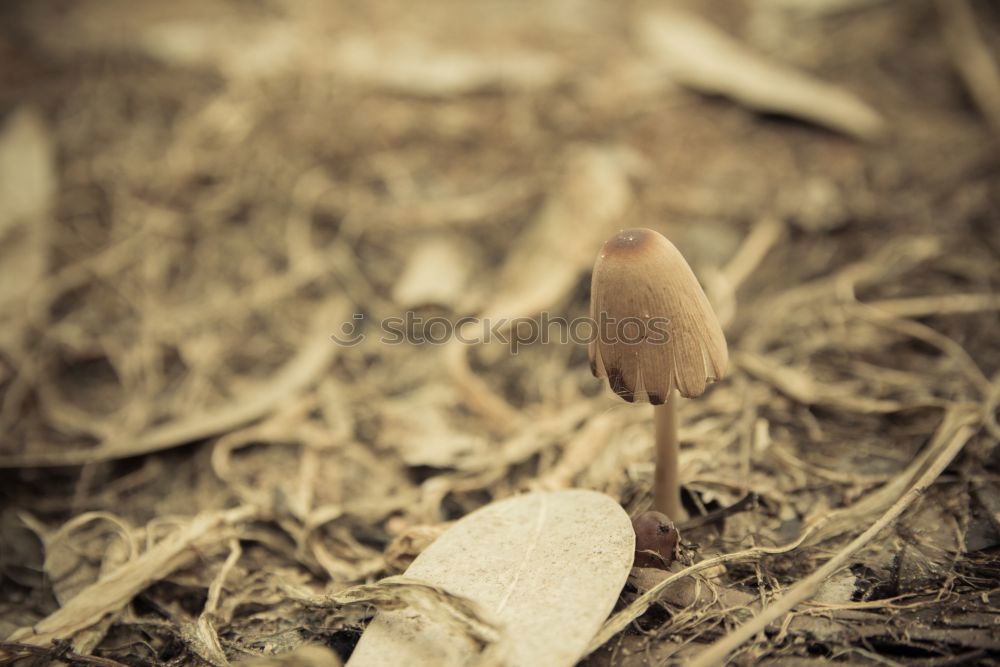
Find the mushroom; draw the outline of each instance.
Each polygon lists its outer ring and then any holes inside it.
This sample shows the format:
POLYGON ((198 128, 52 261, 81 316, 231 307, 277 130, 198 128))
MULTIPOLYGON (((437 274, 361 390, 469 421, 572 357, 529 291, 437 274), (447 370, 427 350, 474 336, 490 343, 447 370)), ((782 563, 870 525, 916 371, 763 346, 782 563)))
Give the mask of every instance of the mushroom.
POLYGON ((662 235, 650 229, 630 229, 621 231, 605 242, 595 263, 591 289, 591 316, 597 325, 597 335, 589 346, 591 369, 596 378, 606 377, 613 391, 628 402, 650 402, 654 407, 656 462, 654 481, 654 509, 676 520, 683 518, 678 480, 678 440, 675 390, 686 398, 701 396, 708 382, 722 379, 728 367, 727 345, 721 327, 704 292, 690 267, 676 247, 662 235))

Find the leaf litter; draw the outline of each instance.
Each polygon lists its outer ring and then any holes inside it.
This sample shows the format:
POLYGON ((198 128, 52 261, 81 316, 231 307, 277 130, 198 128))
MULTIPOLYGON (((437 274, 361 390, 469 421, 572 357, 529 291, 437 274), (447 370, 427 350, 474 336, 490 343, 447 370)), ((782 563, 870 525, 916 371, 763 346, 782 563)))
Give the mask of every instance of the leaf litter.
POLYGON ((418 20, 393 1, 359 6, 277 2, 237 11, 223 3, 160 6, 83 2, 65 13, 23 2, 5 10, 23 56, 4 64, 3 187, 27 178, 1 205, 0 256, 24 266, 4 289, 0 339, 1 659, 79 664, 335 664, 346 659, 376 611, 418 608, 488 648, 499 632, 476 608, 443 588, 396 577, 454 521, 493 501, 534 489, 585 488, 607 493, 634 516, 649 508, 652 470, 649 417, 603 393, 589 375, 583 345, 447 346, 380 345, 377 322, 410 306, 425 315, 585 316, 589 270, 600 242, 619 227, 650 226, 668 235, 688 257, 725 325, 734 367, 731 378, 681 409, 681 476, 694 512, 716 517, 681 528, 680 558, 670 573, 635 571, 584 664, 810 660, 864 662, 983 660, 996 653, 1000 372, 995 118, 998 16, 984 3, 833 3, 817 12, 790 2, 616 7, 584 2, 571 17, 559 2, 522 16, 504 3, 436 3, 418 20), (457 255, 446 285, 399 285, 406 265, 457 255), (341 348, 328 339, 355 313, 364 314, 364 342, 341 348), (787 61, 746 36, 780 34, 800 27, 787 61))

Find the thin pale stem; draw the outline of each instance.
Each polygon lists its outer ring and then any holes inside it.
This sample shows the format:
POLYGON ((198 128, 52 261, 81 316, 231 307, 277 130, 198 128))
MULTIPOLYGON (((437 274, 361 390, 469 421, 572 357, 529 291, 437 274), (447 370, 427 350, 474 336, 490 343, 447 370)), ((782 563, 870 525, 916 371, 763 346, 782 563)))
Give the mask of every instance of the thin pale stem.
POLYGON ((676 407, 678 396, 672 391, 665 404, 654 406, 656 462, 654 476, 654 508, 676 521, 683 520, 686 516, 681 506, 679 479, 679 452, 678 425, 676 407))

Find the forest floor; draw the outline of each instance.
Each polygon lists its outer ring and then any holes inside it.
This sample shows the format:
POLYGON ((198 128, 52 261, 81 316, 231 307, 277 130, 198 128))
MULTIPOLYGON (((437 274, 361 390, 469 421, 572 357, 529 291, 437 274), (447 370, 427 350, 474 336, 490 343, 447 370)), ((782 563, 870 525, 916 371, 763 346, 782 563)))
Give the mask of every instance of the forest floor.
MULTIPOLYGON (((701 577, 711 599, 660 599, 583 660, 585 665, 650 665, 693 658, 826 562, 892 508, 920 476, 952 462, 889 526, 862 545, 810 600, 736 648, 737 665, 837 661, 855 664, 1000 664, 1000 292, 1000 8, 994 3, 853 0, 665 3, 580 0, 438 2, 281 0, 149 3, 86 0, 73 3, 6 2, 0 10, 0 634, 0 663, 216 665, 297 651, 287 664, 331 664, 347 658, 374 610, 392 598, 338 602, 337 594, 397 572, 446 524, 493 500, 536 488, 581 487, 608 493, 634 516, 651 504, 652 414, 618 399, 589 374, 586 346, 554 341, 521 345, 385 344, 376 323, 411 311, 422 316, 584 317, 588 312, 590 268, 603 240, 622 227, 651 227, 669 236, 688 258, 724 324, 732 361, 729 376, 680 408, 684 497, 693 516, 753 499, 724 519, 682 531, 684 563, 747 551, 701 577), (330 341, 352 321, 368 336, 355 346, 330 341)), ((637 609, 643 582, 632 579, 616 610, 637 609)))

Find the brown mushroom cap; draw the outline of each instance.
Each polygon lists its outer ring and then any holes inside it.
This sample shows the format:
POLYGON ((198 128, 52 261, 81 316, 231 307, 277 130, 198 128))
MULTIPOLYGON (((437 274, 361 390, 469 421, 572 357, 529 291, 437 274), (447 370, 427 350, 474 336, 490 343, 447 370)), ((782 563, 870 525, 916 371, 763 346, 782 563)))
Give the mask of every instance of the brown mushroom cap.
POLYGON ((596 261, 592 277, 591 316, 603 330, 589 346, 591 369, 596 377, 607 377, 613 391, 629 402, 646 401, 657 405, 665 402, 675 387, 683 397, 697 397, 703 393, 707 383, 723 378, 728 366, 727 346, 720 324, 692 270, 677 248, 661 234, 649 229, 622 230, 604 244, 596 261), (657 334, 657 322, 667 335, 657 334))

